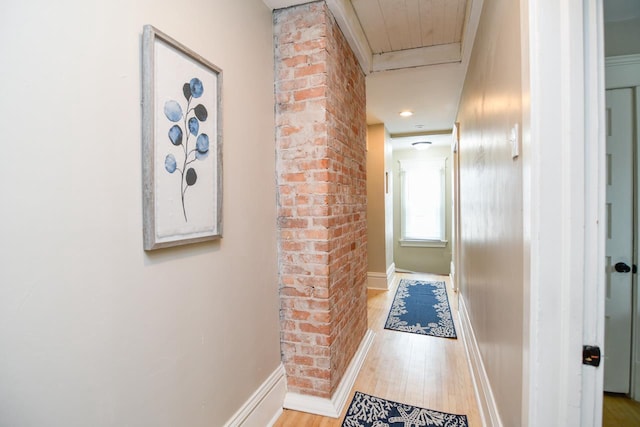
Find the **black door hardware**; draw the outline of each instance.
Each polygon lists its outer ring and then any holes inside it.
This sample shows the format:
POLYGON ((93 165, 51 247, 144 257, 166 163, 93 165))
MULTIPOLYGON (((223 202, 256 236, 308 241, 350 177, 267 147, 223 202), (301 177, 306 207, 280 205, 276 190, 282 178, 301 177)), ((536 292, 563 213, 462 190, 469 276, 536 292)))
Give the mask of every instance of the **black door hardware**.
POLYGON ((616 272, 625 273, 627 273, 631 271, 632 270, 630 266, 623 262, 619 262, 615 264, 614 268, 616 272))
POLYGON ((586 365, 597 367, 600 365, 600 356, 601 354, 599 346, 592 346, 584 345, 583 348, 583 359, 582 363, 586 365))

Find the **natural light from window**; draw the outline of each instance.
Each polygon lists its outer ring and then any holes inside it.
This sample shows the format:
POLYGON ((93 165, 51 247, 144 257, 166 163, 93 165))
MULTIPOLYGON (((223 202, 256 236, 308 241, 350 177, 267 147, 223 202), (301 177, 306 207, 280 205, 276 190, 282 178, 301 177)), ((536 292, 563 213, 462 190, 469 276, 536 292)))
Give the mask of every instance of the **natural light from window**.
POLYGON ((401 244, 407 246, 439 246, 445 244, 445 159, 429 160, 406 160, 400 162, 401 180, 401 244))

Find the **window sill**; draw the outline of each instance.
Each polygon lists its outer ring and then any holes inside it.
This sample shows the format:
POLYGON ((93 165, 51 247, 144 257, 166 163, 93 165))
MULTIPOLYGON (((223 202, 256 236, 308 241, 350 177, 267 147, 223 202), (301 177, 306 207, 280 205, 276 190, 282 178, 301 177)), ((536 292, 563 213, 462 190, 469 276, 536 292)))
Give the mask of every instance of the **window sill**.
POLYGON ((443 248, 447 246, 448 242, 447 240, 420 240, 404 239, 400 239, 399 243, 401 247, 426 247, 443 248))

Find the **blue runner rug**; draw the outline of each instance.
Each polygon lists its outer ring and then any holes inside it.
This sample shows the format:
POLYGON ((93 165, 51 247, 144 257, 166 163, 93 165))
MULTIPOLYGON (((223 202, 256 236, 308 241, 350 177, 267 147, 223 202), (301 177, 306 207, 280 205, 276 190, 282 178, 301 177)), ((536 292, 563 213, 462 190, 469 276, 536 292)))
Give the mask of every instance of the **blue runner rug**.
POLYGON ((427 427, 431 426, 446 427, 468 427, 468 421, 466 416, 445 413, 404 404, 372 396, 356 391, 341 427, 427 427))
POLYGON ((456 332, 449 305, 444 282, 401 279, 385 325, 385 329, 449 338, 457 338, 456 332))

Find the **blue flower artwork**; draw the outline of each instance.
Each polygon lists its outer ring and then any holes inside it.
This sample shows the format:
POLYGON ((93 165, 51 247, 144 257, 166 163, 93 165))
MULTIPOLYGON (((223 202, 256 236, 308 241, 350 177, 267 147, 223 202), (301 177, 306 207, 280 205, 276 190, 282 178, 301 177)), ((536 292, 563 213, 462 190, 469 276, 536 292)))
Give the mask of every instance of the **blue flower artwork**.
POLYGON ((141 97, 143 220, 144 250, 153 250, 218 239, 222 238, 222 118, 222 70, 199 54, 150 25, 144 25, 142 39, 142 86, 141 97))
POLYGON ((207 120, 208 112, 205 106, 199 103, 194 106, 196 99, 201 97, 204 92, 204 86, 201 80, 195 77, 183 84, 182 90, 186 103, 184 110, 179 102, 175 100, 167 100, 164 105, 164 114, 170 123, 175 123, 168 128, 168 139, 173 146, 182 148, 181 152, 182 156, 179 160, 171 153, 165 156, 165 170, 172 175, 177 171, 180 178, 180 190, 182 207, 185 223, 188 219, 185 203, 185 197, 188 189, 196 184, 198 177, 194 163, 207 157, 209 150, 209 135, 200 132, 200 124, 207 120))

